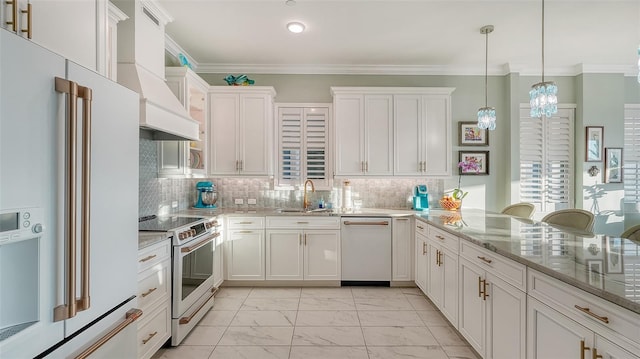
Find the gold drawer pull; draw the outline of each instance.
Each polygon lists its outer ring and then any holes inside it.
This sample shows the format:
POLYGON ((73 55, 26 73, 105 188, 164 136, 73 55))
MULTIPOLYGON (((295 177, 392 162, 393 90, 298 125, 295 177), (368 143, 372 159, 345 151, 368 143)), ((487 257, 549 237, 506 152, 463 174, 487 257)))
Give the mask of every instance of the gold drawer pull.
POLYGON ((486 263, 492 263, 492 260, 490 259, 485 258, 487 257, 481 256, 477 256, 478 259, 480 259, 486 263))
POLYGON ((309 224, 309 222, 307 221, 298 221, 297 224, 309 224))
POLYGON ((443 240, 445 240, 445 237, 438 235, 434 236, 438 239, 443 240))
POLYGON ((154 336, 158 334, 158 332, 156 331, 152 333, 146 338, 148 339, 143 339, 142 341, 143 345, 146 345, 154 336))
POLYGON ((150 260, 156 257, 158 255, 152 255, 148 256, 138 261, 141 262, 145 262, 150 260))
POLYGON ((600 316, 590 311, 591 310, 587 307, 581 307, 577 305, 574 305, 575 308, 592 317, 607 324, 609 324, 609 320, 608 317, 604 316, 600 316))
POLYGON ((143 297, 143 298, 149 295, 154 292, 154 291, 158 289, 159 288, 155 287, 148 290, 148 291, 140 295, 143 297))
POLYGON ((425 228, 419 225, 415 226, 421 230, 425 230, 423 229, 425 228))

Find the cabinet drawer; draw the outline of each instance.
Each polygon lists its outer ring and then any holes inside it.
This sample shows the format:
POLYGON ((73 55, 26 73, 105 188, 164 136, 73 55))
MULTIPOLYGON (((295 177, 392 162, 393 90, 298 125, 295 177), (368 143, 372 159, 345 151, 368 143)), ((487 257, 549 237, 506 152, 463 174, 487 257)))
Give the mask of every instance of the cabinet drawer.
POLYGON ((264 229, 265 223, 265 217, 228 217, 228 229, 264 229))
POLYGON ((138 292, 139 306, 143 311, 147 310, 159 301, 163 300, 170 297, 171 284, 170 283, 170 260, 166 260, 140 273, 138 276, 138 292))
POLYGON ((317 217, 313 218, 307 217, 275 216, 273 217, 266 217, 266 226, 268 229, 275 228, 310 229, 340 229, 340 217, 317 217))
POLYGON ((474 244, 462 240, 460 247, 460 255, 475 264, 500 278, 510 284, 523 291, 526 291, 526 266, 503 257, 497 254, 480 247, 474 244))
POLYGON ((143 249, 138 252, 138 273, 142 272, 166 259, 171 258, 171 240, 169 239, 164 241, 143 249))
POLYGON ((459 250, 459 239, 458 237, 447 232, 439 229, 429 224, 428 229, 428 238, 434 241, 440 243, 444 247, 452 251, 453 253, 458 254, 459 250))
POLYGON ((424 222, 416 219, 414 228, 416 234, 420 234, 426 237, 427 235, 428 229, 428 225, 424 222))
POLYGON ((169 302, 167 301, 165 305, 162 305, 149 312, 144 312, 137 333, 137 348, 138 358, 145 359, 150 358, 164 343, 171 335, 171 316, 169 302))
POLYGON ((594 331, 605 336, 607 333, 625 337, 639 345, 640 343, 640 315, 620 307, 610 302, 534 270, 529 269, 528 282, 528 294, 533 297, 563 313, 594 331))

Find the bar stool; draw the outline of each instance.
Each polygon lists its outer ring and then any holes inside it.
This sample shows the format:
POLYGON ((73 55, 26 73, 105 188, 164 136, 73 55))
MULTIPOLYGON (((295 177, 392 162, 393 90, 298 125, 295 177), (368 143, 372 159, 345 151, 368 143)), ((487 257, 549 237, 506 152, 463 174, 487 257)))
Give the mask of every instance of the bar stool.
POLYGON ((524 218, 531 218, 535 210, 535 206, 530 203, 523 202, 519 203, 513 204, 504 208, 500 213, 505 214, 512 216, 524 218))
POLYGON ((580 209, 563 209, 551 213, 542 218, 542 222, 544 222, 561 226, 590 232, 592 230, 594 222, 594 214, 588 211, 580 209))

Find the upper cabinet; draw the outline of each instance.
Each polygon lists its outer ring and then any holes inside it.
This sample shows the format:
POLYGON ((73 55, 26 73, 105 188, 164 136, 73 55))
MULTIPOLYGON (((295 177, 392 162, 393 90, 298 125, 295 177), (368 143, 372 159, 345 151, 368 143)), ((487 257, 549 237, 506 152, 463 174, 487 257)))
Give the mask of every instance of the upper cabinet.
POLYGON ((105 75, 106 67, 108 16, 108 0, 91 0, 79 1, 57 0, 2 0, 2 26, 8 30, 28 38, 46 48, 85 67, 105 75))
POLYGON ((187 110, 192 119, 198 122, 199 141, 159 141, 159 176, 186 175, 203 176, 207 174, 206 168, 208 153, 208 111, 207 94, 209 85, 193 71, 187 67, 167 67, 165 71, 166 83, 187 110))
POLYGON ((447 176, 451 175, 452 161, 451 109, 450 98, 454 88, 390 88, 363 87, 355 88, 333 87, 331 92, 334 96, 336 139, 335 176, 391 176, 447 176))
POLYGON ((210 148, 209 175, 232 175, 265 176, 273 174, 272 160, 273 122, 273 100, 275 96, 275 91, 273 87, 259 86, 213 86, 209 88, 210 118, 211 125, 209 138, 210 148))

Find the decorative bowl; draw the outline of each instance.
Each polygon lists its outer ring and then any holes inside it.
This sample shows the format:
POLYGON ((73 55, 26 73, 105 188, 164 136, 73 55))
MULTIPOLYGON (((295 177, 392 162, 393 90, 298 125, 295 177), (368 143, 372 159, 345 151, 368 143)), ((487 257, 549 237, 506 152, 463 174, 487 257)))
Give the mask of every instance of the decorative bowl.
POLYGON ((447 199, 440 199, 439 202, 440 206, 444 209, 452 211, 455 211, 459 209, 461 205, 461 200, 447 199))

